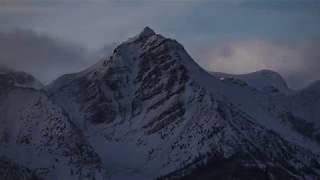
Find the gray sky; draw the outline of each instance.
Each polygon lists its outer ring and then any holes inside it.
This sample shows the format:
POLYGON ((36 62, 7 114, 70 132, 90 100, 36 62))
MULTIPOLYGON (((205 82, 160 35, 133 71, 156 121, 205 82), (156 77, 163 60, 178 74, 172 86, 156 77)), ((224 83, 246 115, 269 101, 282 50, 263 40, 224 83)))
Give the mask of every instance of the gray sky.
POLYGON ((314 0, 161 0, 9 0, 0 0, 0 31, 10 31, 15 28, 32 30, 32 32, 21 31, 13 33, 0 32, 0 38, 6 38, 7 41, 0 41, 0 47, 7 47, 7 42, 11 43, 11 48, 0 48, 0 62, 21 69, 31 72, 43 81, 48 82, 63 73, 74 71, 95 63, 96 58, 83 58, 84 51, 78 46, 94 51, 101 49, 103 46, 110 47, 116 42, 120 42, 138 33, 145 26, 150 26, 158 32, 170 37, 175 38, 183 44, 199 64, 211 71, 220 71, 230 73, 245 73, 263 69, 272 69, 281 73, 287 80, 290 86, 297 88, 304 86, 312 81, 320 78, 320 55, 319 51, 320 39, 320 0, 314 0), (22 58, 21 52, 30 54, 22 58), (42 53, 38 54, 37 48, 41 48, 42 53), (20 33, 25 39, 17 38, 20 33))

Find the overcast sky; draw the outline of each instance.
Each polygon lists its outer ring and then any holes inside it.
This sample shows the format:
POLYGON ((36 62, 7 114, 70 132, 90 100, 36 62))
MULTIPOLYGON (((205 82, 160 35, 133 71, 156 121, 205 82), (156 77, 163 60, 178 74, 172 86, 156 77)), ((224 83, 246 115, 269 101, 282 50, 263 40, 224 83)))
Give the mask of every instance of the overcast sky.
POLYGON ((32 73, 44 82, 48 82, 61 74, 78 70, 95 63, 98 58, 89 58, 84 48, 88 48, 91 53, 104 47, 109 48, 142 30, 144 26, 150 26, 157 32, 176 39, 182 43, 198 63, 210 71, 217 71, 231 73, 246 73, 262 69, 272 69, 281 73, 286 79, 291 87, 300 88, 313 81, 320 78, 320 0, 89 0, 0 0, 0 62, 32 73), (17 31, 12 32, 12 29, 21 29, 17 31))

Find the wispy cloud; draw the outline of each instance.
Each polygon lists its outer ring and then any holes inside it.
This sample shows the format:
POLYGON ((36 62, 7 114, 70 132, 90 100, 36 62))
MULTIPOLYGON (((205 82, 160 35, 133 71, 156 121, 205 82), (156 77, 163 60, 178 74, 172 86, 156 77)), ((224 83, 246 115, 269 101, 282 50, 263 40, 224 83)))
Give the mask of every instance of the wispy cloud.
POLYGON ((19 30, 8 32, 0 32, 0 64, 19 70, 23 70, 32 74, 41 80, 46 83, 61 75, 61 74, 74 72, 86 67, 90 64, 87 59, 89 55, 83 47, 64 41, 52 38, 44 35, 40 35, 31 31, 19 30))
MULTIPOLYGON (((181 41, 196 59, 211 70, 233 73, 241 73, 255 71, 259 69, 273 69, 282 73, 292 87, 300 87, 319 77, 319 55, 316 50, 320 43, 317 39, 313 42, 306 40, 320 35, 319 12, 320 0, 177 0, 40 0, 0 0, 0 29, 22 28, 31 29, 36 32, 49 34, 62 39, 70 40, 74 42, 93 49, 99 49, 106 45, 122 41, 136 34, 145 26, 151 26, 158 32, 170 37, 176 38, 181 41), (278 38, 279 42, 271 41, 278 38), (290 42, 296 42, 293 46, 290 42)), ((29 71, 31 68, 40 77, 49 77, 49 75, 42 75, 36 66, 44 66, 44 64, 33 64, 33 68, 29 65, 32 60, 24 58, 25 66, 20 60, 14 67, 22 67, 29 71)), ((55 74, 51 77, 63 72, 59 70, 47 71, 55 74)), ((92 64, 97 60, 93 60, 88 64, 92 64)), ((20 44, 18 40, 12 41, 20 44)), ((71 60, 65 62, 76 62, 71 60)), ((19 48, 17 44, 17 53, 19 48)))
POLYGON ((83 1, 61 0, 45 1, 38 3, 39 1, 26 1, 30 3, 17 3, 13 5, 1 8, 2 14, 7 16, 11 21, 11 25, 34 30, 38 32, 43 32, 53 34, 79 42, 92 48, 102 47, 104 43, 125 40, 128 36, 132 36, 141 30, 144 26, 148 25, 160 30, 164 26, 169 27, 170 21, 193 5, 193 3, 183 3, 180 1, 139 1, 83 1), (20 16, 23 12, 24 16, 20 16), (18 20, 20 22, 14 22, 18 20))
POLYGON ((319 50, 320 44, 320 39, 308 40, 296 42, 284 42, 263 40, 251 40, 231 42, 225 42, 203 51, 200 57, 202 65, 210 71, 216 71, 225 72, 233 74, 238 74, 247 73, 263 69, 270 69, 281 73, 287 80, 289 84, 294 88, 300 88, 310 83, 315 80, 318 80, 320 76, 320 54, 319 50))

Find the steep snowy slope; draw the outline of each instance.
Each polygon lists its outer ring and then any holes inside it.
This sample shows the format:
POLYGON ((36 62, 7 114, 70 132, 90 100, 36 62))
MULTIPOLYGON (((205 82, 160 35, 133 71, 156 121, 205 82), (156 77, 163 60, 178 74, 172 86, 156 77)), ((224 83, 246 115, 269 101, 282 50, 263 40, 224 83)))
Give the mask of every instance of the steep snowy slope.
POLYGON ((0 75, 1 88, 0 99, 0 110, 1 114, 0 121, 0 156, 5 158, 0 164, 0 171, 7 174, 0 175, 1 179, 24 179, 14 174, 21 174, 26 179, 30 179, 33 175, 47 180, 66 179, 102 179, 103 172, 101 168, 102 165, 98 155, 94 151, 86 142, 80 131, 70 122, 67 115, 57 106, 50 100, 44 91, 38 90, 38 82, 32 77, 24 73, 9 71, 0 75), (13 170, 9 167, 18 167, 13 170))
POLYGON ((89 69, 80 73, 63 76, 48 87, 51 97, 68 112, 72 122, 82 130, 90 143, 102 159, 113 179, 150 179, 168 174, 170 178, 181 177, 196 172, 199 165, 208 166, 215 163, 230 164, 229 171, 222 171, 217 167, 210 170, 223 173, 218 178, 228 175, 241 179, 248 179, 238 173, 242 171, 252 175, 252 179, 257 179, 263 173, 278 179, 314 179, 319 176, 320 171, 318 151, 319 146, 309 141, 303 142, 298 139, 303 137, 292 129, 279 125, 280 118, 273 120, 274 114, 269 115, 266 109, 270 105, 264 103, 268 96, 234 84, 227 84, 212 76, 197 65, 178 42, 155 33, 149 28, 145 28, 140 34, 117 47, 112 55, 89 69), (285 137, 288 130, 292 137, 285 137), (307 142, 308 146, 303 147, 307 142))
POLYGON ((210 73, 212 74, 221 80, 237 84, 241 86, 249 86, 263 93, 273 94, 277 93, 281 93, 287 95, 290 91, 285 81, 281 76, 281 75, 276 72, 269 70, 260 70, 262 71, 252 72, 254 73, 244 74, 234 75, 223 73, 218 72, 214 72, 210 73))
POLYGON ((210 73, 219 78, 225 87, 222 93, 230 99, 232 99, 233 103, 239 104, 241 109, 252 116, 263 125, 276 131, 287 139, 296 143, 314 150, 315 149, 319 150, 319 146, 315 143, 320 143, 320 127, 317 123, 320 116, 317 104, 319 104, 319 95, 316 83, 300 91, 294 91, 289 89, 283 79, 278 73, 267 70, 264 70, 253 73, 240 75, 232 75, 221 73, 210 73), (268 89, 271 91, 266 91, 268 89))
POLYGON ((301 116, 305 117, 311 120, 315 123, 319 125, 320 125, 320 81, 316 81, 307 87, 296 93, 292 96, 290 97, 293 102, 295 102, 295 103, 291 105, 296 106, 298 107, 292 107, 292 109, 301 109, 302 111, 303 112, 298 112, 296 113, 301 113, 301 116))
POLYGON ((320 81, 316 81, 307 87, 294 93, 289 96, 275 98, 274 103, 281 104, 286 113, 282 115, 286 121, 288 121, 291 126, 306 136, 312 138, 320 144, 320 81))

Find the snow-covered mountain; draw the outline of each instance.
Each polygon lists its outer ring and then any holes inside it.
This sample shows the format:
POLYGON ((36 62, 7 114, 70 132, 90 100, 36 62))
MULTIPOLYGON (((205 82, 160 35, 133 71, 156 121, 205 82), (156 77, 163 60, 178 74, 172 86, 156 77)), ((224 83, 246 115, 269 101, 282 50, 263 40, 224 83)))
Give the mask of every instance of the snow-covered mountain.
POLYGON ((51 180, 62 179, 82 179, 86 180, 101 179, 205 179, 317 179, 320 175, 320 125, 319 121, 320 93, 320 83, 316 82, 300 91, 291 91, 278 73, 266 70, 243 75, 234 75, 219 73, 209 73, 204 70, 190 57, 181 44, 174 40, 162 36, 147 27, 141 33, 118 46, 113 52, 98 63, 81 72, 62 76, 46 87, 29 74, 16 71, 0 66, 0 124, 0 178, 5 180, 18 179, 32 180, 37 179, 51 180))
POLYGON ((261 179, 261 177, 268 179, 317 179, 320 175, 320 145, 312 138, 307 137, 302 133, 285 122, 284 113, 293 113, 286 102, 289 90, 282 79, 275 73, 267 71, 258 72, 254 75, 244 75, 239 78, 242 83, 229 83, 214 76, 200 68, 177 41, 163 37, 147 27, 137 36, 128 40, 117 47, 112 54, 97 64, 80 73, 65 75, 55 81, 47 87, 51 98, 67 112, 71 123, 82 133, 84 138, 101 159, 103 166, 108 172, 111 179, 153 179, 157 177, 167 179, 261 179), (280 94, 276 96, 269 95, 277 90, 280 94), (246 83, 250 85, 240 85, 246 83))
POLYGON ((1 90, 0 95, 0 110, 1 114, 0 121, 0 179, 4 180, 21 179, 31 180, 38 179, 54 180, 59 179, 103 179, 104 173, 101 160, 89 144, 87 144, 82 132, 77 129, 69 119, 66 113, 49 99, 46 92, 41 89, 42 85, 30 75, 25 73, 8 70, 2 70, 0 77, 1 90))

